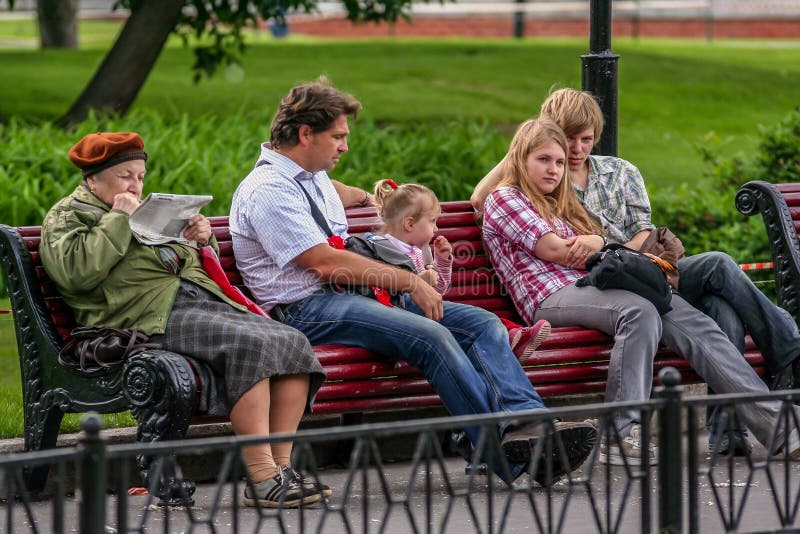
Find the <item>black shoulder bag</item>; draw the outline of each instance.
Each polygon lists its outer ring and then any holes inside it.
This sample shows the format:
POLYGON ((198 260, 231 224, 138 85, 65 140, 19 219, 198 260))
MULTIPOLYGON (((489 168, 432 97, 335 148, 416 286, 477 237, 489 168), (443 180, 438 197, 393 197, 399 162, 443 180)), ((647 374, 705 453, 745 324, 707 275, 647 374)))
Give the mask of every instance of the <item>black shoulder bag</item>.
POLYGON ((637 294, 649 300, 661 315, 671 310, 671 289, 664 273, 652 260, 642 253, 619 244, 609 244, 587 259, 585 267, 589 274, 574 283, 578 287, 591 285, 601 289, 623 289, 637 294))

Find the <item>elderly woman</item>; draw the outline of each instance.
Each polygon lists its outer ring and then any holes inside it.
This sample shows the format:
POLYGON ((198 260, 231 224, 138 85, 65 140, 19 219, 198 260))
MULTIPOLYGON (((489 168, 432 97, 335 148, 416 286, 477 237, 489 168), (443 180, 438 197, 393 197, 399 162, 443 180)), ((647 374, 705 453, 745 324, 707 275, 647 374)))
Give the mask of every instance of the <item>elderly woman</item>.
MULTIPOLYGON (((255 313, 228 297, 203 269, 198 249, 177 243, 152 246, 141 245, 132 235, 128 218, 140 203, 147 161, 142 138, 134 132, 88 134, 70 149, 69 158, 82 171, 82 181, 71 194, 57 203, 47 214, 42 226, 41 254, 43 266, 75 313, 77 324, 135 328, 166 349, 205 361, 219 376, 224 377, 226 407, 236 435, 266 435, 271 432, 294 432, 325 376, 307 340, 301 332, 255 313)), ((330 488, 305 480, 289 466, 292 442, 247 447, 242 451, 254 486, 245 489, 245 505, 292 507, 317 501, 324 495, 330 495, 330 488)), ((208 219, 199 213, 189 221, 184 237, 218 250, 208 219)))

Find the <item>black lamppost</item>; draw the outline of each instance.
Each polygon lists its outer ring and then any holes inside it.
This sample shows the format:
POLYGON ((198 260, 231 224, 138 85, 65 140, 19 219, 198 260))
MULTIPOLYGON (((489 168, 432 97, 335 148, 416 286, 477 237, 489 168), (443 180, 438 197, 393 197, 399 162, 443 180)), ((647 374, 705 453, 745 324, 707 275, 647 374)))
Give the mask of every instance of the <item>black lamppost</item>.
POLYGON ((593 152, 602 155, 617 156, 617 66, 619 56, 611 52, 611 6, 612 0, 591 0, 590 9, 590 47, 589 54, 581 56, 582 60, 582 85, 583 89, 592 93, 597 99, 604 115, 605 125, 600 141, 593 152))

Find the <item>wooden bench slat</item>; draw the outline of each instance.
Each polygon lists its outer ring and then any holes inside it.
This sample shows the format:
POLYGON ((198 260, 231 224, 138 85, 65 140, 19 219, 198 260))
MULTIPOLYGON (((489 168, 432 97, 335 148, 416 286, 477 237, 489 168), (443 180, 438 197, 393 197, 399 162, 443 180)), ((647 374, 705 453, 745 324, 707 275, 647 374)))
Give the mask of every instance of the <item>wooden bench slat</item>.
POLYGON ((779 184, 774 184, 774 187, 779 191, 784 194, 791 193, 800 193, 800 183, 783 183, 779 184))

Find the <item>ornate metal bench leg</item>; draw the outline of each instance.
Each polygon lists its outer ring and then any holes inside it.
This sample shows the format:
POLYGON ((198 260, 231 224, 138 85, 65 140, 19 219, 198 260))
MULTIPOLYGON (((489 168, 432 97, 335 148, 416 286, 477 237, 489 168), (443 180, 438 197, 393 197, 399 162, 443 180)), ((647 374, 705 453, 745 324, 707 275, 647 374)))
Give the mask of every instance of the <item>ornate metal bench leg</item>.
MULTIPOLYGON (((184 438, 194 410, 197 393, 194 372, 184 357, 167 351, 151 350, 135 356, 126 361, 123 379, 123 391, 131 406, 131 411, 138 423, 137 440, 144 444, 152 442, 184 438)), ((137 458, 144 485, 156 488, 155 492, 160 499, 160 506, 190 506, 194 504, 192 497, 195 490, 195 482, 184 478, 174 455, 169 455, 159 458, 144 454, 137 458), (151 484, 157 477, 157 485, 151 484)))
POLYGON ((159 499, 159 506, 194 506, 193 495, 196 489, 194 481, 184 478, 179 465, 175 456, 171 455, 156 459, 151 456, 139 455, 137 461, 140 468, 144 482, 159 499), (157 480, 155 484, 150 483, 157 480))
MULTIPOLYGON (((60 426, 64 414, 57 406, 53 406, 52 395, 45 394, 37 399, 26 399, 25 412, 25 427, 24 431, 25 451, 37 451, 55 447, 60 426)), ((49 471, 49 464, 25 470, 25 481, 28 491, 35 497, 44 491, 49 471)))

